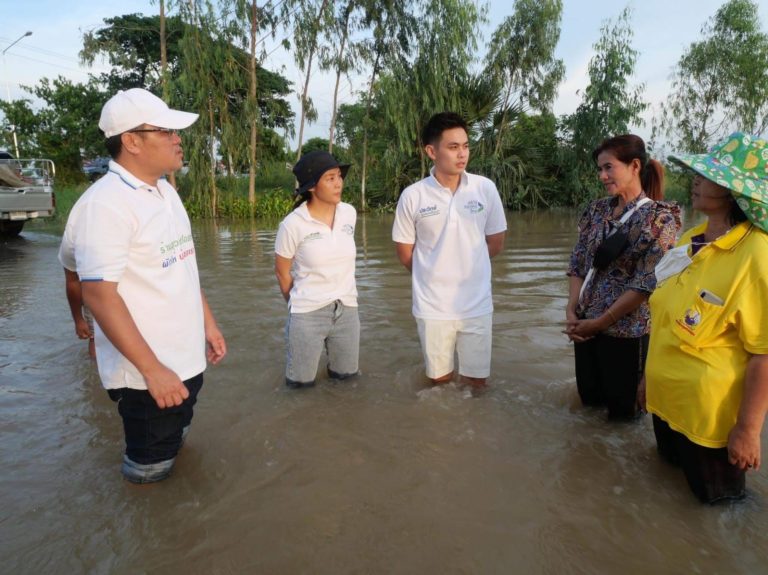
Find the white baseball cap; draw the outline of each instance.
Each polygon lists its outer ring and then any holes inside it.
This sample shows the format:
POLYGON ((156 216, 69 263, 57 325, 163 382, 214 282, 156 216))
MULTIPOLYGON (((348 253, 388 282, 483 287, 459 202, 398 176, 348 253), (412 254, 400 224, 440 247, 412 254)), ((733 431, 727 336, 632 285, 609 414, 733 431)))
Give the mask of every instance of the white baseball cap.
POLYGON ((106 102, 102 109, 99 126, 107 138, 123 133, 144 124, 175 130, 187 128, 198 119, 198 114, 170 109, 164 101, 148 91, 140 88, 135 88, 124 91, 120 91, 106 102))

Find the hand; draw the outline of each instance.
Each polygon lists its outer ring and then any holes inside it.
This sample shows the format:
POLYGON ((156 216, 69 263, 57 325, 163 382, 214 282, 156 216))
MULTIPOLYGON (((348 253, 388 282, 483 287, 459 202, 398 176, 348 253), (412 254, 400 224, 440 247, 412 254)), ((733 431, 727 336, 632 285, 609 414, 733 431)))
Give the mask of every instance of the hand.
POLYGON ((175 372, 164 366, 160 363, 158 368, 154 370, 148 375, 144 375, 148 390, 160 409, 181 405, 182 402, 189 397, 189 391, 175 372))
POLYGON ((206 328, 205 332, 206 340, 206 357, 208 362, 214 365, 218 364, 223 359, 227 353, 226 343, 223 335, 215 323, 211 326, 206 328))
POLYGON ((568 327, 565 332, 572 341, 579 343, 586 341, 590 339, 605 329, 602 321, 598 319, 580 319, 568 327))
POLYGON ((75 331, 78 338, 83 339, 87 339, 93 336, 87 322, 82 316, 75 321, 75 331))
POLYGON ((645 375, 643 375, 638 385, 636 400, 637 406, 641 413, 647 413, 646 402, 646 379, 645 375))
POLYGON ((571 342, 580 343, 587 341, 591 337, 582 337, 575 334, 574 330, 580 320, 578 316, 574 310, 570 308, 566 308, 566 325, 562 333, 566 334, 571 342))
POLYGON ((738 423, 730 432, 728 440, 728 447, 729 462, 742 470, 750 469, 759 470, 761 459, 761 453, 760 430, 755 431, 742 428, 738 423))

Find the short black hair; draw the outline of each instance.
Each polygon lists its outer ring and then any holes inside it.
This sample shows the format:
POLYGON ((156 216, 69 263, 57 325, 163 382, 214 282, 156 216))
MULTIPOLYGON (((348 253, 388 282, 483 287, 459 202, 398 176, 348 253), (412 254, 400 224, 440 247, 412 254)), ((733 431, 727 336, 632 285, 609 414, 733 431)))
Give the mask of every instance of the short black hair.
POLYGON ((467 123, 462 116, 453 112, 442 112, 433 115, 422 129, 421 140, 423 146, 432 145, 439 141, 444 131, 456 128, 461 128, 468 133, 468 128, 467 123))
POLYGON ((105 146, 109 154, 112 159, 116 159, 122 151, 122 146, 121 133, 105 139, 105 146))

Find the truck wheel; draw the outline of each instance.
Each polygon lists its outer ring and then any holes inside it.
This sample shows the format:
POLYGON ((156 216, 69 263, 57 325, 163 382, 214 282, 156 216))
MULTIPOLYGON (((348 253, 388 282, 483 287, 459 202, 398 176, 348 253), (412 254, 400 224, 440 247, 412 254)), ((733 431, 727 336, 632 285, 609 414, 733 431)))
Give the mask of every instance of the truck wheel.
POLYGON ((7 237, 14 237, 19 235, 23 228, 25 221, 18 221, 0 220, 0 236, 7 237))

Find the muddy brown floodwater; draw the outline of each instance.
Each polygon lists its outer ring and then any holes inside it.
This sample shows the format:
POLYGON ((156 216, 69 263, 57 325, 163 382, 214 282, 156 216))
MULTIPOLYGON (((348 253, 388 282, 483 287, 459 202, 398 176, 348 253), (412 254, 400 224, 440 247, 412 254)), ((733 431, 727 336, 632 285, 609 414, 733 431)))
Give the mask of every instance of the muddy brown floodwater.
POLYGON ((362 377, 336 385, 321 377, 316 388, 293 393, 283 387, 285 309, 272 272, 274 223, 196 224, 195 237, 203 286, 229 343, 229 355, 221 366, 208 370, 192 430, 171 479, 156 485, 136 486, 123 481, 119 472, 122 442, 120 418, 101 386, 84 344, 75 337, 64 294, 63 273, 55 257, 60 239, 56 230, 31 226, 20 239, 0 243, 0 572, 12 574, 84 573, 309 574, 768 573, 768 470, 748 475, 749 498, 738 506, 704 507, 689 493, 682 474, 657 458, 649 417, 636 424, 608 425, 601 410, 582 409, 576 397, 571 348, 561 331, 566 290, 564 270, 575 235, 575 212, 510 213, 507 249, 494 261, 495 331, 490 391, 476 398, 456 386, 425 390, 415 325, 410 312, 410 279, 396 260, 390 239, 391 217, 367 216, 357 227, 362 377))

